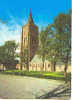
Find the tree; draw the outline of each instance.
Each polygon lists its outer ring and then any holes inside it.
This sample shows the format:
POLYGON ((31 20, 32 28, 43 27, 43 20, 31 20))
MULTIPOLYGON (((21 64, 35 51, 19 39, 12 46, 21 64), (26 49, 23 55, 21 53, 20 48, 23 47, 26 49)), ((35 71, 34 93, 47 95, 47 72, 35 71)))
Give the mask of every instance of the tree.
POLYGON ((45 31, 47 34, 46 47, 46 59, 51 62, 52 67, 51 65, 51 70, 53 73, 56 69, 57 56, 58 56, 57 46, 55 36, 56 33, 54 28, 53 24, 49 25, 48 25, 45 30, 45 31))
MULTIPOLYGON (((44 61, 47 60, 51 62, 52 64, 52 69, 51 67, 53 73, 55 70, 55 68, 57 60, 57 56, 58 52, 56 51, 57 47, 56 45, 55 36, 54 37, 55 33, 54 34, 55 31, 52 24, 50 25, 48 25, 45 29, 40 32, 40 37, 39 41, 40 39, 39 46, 38 53, 42 59, 43 65, 44 66, 44 61)), ((43 68, 44 68, 45 67, 43 67, 43 68)))
POLYGON ((16 64, 19 62, 16 60, 16 53, 17 43, 16 45, 15 41, 6 41, 4 45, 0 47, 0 63, 4 65, 6 68, 7 69, 15 69, 16 68, 16 64))
POLYGON ((68 63, 70 62, 71 48, 71 17, 70 13, 68 14, 60 14, 55 18, 54 22, 54 26, 56 30, 56 40, 58 45, 59 51, 59 58, 65 65, 65 70, 64 68, 65 73, 64 74, 66 79, 67 73, 68 63))
POLYGON ((29 55, 28 49, 24 49, 22 54, 21 57, 21 62, 22 66, 21 64, 21 71, 22 69, 23 64, 27 69, 28 71, 29 69, 29 57, 28 53, 29 55))
MULTIPOLYGON (((0 46, 0 65, 3 64, 4 64, 4 59, 5 51, 4 46, 0 46)), ((4 66, 3 69, 4 71, 4 66)))
POLYGON ((40 57, 41 57, 43 63, 42 70, 44 69, 44 64, 46 55, 45 51, 46 53, 46 38, 47 34, 43 28, 40 33, 39 39, 39 43, 38 52, 37 52, 39 56, 40 57))

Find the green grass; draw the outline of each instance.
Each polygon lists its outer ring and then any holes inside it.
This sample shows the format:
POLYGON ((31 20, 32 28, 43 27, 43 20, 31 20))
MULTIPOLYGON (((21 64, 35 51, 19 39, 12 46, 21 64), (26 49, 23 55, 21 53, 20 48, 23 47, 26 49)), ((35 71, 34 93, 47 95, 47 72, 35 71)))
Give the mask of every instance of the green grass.
MULTIPOLYGON (((7 70, 9 71, 4 71, 0 73, 6 74, 15 75, 27 76, 32 77, 42 78, 49 79, 60 80, 64 80, 62 81, 66 80, 64 78, 64 72, 43 72, 39 71, 41 72, 35 71, 25 71, 21 70, 23 71, 19 70, 7 70)), ((70 81, 71 77, 71 73, 67 73, 67 80, 70 81)))

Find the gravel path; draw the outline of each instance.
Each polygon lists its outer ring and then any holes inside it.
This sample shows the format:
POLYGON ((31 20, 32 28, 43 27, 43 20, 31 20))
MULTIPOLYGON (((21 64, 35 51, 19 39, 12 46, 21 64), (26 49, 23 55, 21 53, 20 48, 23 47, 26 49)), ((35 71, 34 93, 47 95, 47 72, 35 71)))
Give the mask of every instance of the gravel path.
MULTIPOLYGON (((0 97, 4 99, 24 99, 28 98, 26 99, 31 98, 32 99, 33 98, 37 98, 41 97, 41 96, 46 94, 51 91, 59 87, 64 85, 64 82, 53 80, 47 79, 49 80, 45 79, 43 79, 28 77, 20 76, 8 75, 4 75, 0 74, 0 97)), ((62 100, 64 99, 59 99, 62 100)), ((56 98, 55 100, 57 100, 56 98)), ((65 98, 64 100, 66 100, 65 98)))

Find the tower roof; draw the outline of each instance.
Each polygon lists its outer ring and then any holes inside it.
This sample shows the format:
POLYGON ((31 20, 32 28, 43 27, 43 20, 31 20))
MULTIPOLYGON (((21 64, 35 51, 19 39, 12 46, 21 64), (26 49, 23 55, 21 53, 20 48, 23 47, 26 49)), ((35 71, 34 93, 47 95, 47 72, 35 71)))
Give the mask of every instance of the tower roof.
POLYGON ((30 8, 30 12, 28 22, 29 24, 34 23, 33 20, 31 10, 30 8))

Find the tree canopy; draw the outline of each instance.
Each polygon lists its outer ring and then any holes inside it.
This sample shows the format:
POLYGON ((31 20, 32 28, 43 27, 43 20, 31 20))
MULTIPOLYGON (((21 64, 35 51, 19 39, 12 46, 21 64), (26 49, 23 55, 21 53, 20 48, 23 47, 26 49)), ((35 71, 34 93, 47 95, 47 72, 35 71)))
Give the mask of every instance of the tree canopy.
POLYGON ((41 30, 39 40, 39 46, 38 53, 41 57, 43 60, 44 63, 45 59, 49 60, 54 66, 52 67, 55 67, 56 62, 60 62, 59 61, 64 63, 65 65, 65 71, 67 70, 68 62, 70 62, 71 50, 71 14, 70 12, 66 14, 61 13, 57 16, 55 18, 53 24, 48 25, 47 27, 41 30))
POLYGON ((15 69, 16 68, 16 64, 19 62, 16 60, 16 53, 17 43, 16 45, 15 41, 6 41, 4 45, 2 46, 0 46, 0 64, 3 64, 6 68, 7 69, 15 69))

